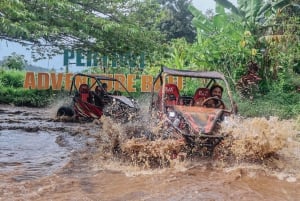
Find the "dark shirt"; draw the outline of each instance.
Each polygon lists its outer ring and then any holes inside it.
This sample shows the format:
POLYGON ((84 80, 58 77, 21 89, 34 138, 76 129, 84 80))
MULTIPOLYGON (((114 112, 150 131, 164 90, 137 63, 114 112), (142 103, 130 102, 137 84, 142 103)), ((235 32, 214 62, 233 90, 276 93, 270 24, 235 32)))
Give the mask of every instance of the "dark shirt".
POLYGON ((94 101, 95 105, 100 107, 104 107, 104 92, 99 92, 101 93, 94 93, 94 101))

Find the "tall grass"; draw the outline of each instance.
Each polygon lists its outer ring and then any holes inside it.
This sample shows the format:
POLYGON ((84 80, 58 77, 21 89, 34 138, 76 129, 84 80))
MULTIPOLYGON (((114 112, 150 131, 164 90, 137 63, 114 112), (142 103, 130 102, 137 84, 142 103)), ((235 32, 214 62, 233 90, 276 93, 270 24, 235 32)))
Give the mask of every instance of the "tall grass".
POLYGON ((254 100, 243 99, 234 95, 237 102, 240 115, 247 117, 265 117, 276 116, 282 119, 297 118, 300 114, 300 93, 293 92, 289 93, 275 92, 269 92, 268 94, 261 96, 256 97, 254 100))

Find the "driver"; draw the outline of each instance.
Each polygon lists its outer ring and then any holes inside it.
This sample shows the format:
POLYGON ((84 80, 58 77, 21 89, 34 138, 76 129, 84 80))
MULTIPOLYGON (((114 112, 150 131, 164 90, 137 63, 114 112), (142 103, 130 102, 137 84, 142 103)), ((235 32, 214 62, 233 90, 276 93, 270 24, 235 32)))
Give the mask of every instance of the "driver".
POLYGON ((104 97, 104 93, 102 89, 100 88, 102 87, 96 86, 94 96, 94 101, 96 106, 103 107, 104 105, 104 99, 103 101, 104 97))
MULTIPOLYGON (((223 87, 222 86, 218 84, 215 84, 211 86, 210 91, 211 97, 215 97, 219 99, 222 99, 223 89, 223 87)), ((220 102, 222 101, 215 100, 211 100, 206 104, 210 105, 210 107, 218 108, 222 109, 226 109, 224 108, 225 106, 220 102)))
POLYGON ((107 91, 107 85, 108 84, 104 83, 103 82, 102 87, 98 86, 96 86, 95 91, 93 95, 94 95, 94 101, 95 105, 100 107, 104 107, 105 104, 108 103, 108 99, 107 94, 110 94, 107 91))
POLYGON ((216 97, 220 99, 222 99, 223 89, 223 87, 217 84, 214 84, 210 89, 210 93, 212 97, 216 97))

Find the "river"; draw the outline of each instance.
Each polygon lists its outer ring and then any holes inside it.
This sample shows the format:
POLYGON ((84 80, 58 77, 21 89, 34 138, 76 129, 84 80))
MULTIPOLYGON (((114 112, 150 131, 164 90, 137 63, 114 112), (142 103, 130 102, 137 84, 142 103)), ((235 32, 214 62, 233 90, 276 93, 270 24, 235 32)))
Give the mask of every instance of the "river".
POLYGON ((273 201, 300 200, 300 125, 294 120, 280 120, 274 117, 270 118, 258 118, 244 119, 240 117, 228 120, 223 126, 224 132, 229 133, 231 138, 218 147, 218 153, 210 157, 204 157, 185 159, 178 157, 174 159, 167 157, 166 151, 172 147, 172 142, 160 141, 143 144, 143 153, 137 157, 118 157, 118 153, 114 153, 111 149, 117 138, 127 142, 121 147, 130 150, 142 145, 137 141, 124 139, 124 135, 131 133, 144 132, 145 128, 141 123, 124 125, 115 123, 107 118, 88 123, 78 123, 67 121, 55 121, 56 106, 41 109, 0 105, 0 200, 7 201, 35 200, 82 201, 156 201, 225 200, 268 200, 273 201), (161 158, 157 166, 151 165, 154 159, 161 158))

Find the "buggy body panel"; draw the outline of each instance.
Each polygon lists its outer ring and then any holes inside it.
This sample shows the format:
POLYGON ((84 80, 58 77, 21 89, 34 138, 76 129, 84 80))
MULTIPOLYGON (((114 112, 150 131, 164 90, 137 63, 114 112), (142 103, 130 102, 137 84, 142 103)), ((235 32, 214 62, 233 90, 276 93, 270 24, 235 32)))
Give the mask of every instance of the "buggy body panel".
POLYGON ((189 124, 192 129, 188 135, 213 134, 212 133, 212 132, 217 122, 221 117, 223 113, 222 109, 207 108, 201 107, 187 107, 185 106, 177 105, 175 106, 174 107, 175 111, 179 113, 189 124))
POLYGON ((87 102, 88 101, 84 101, 77 97, 74 97, 74 111, 77 116, 88 118, 99 119, 103 114, 102 108, 96 106, 92 104, 87 102))

